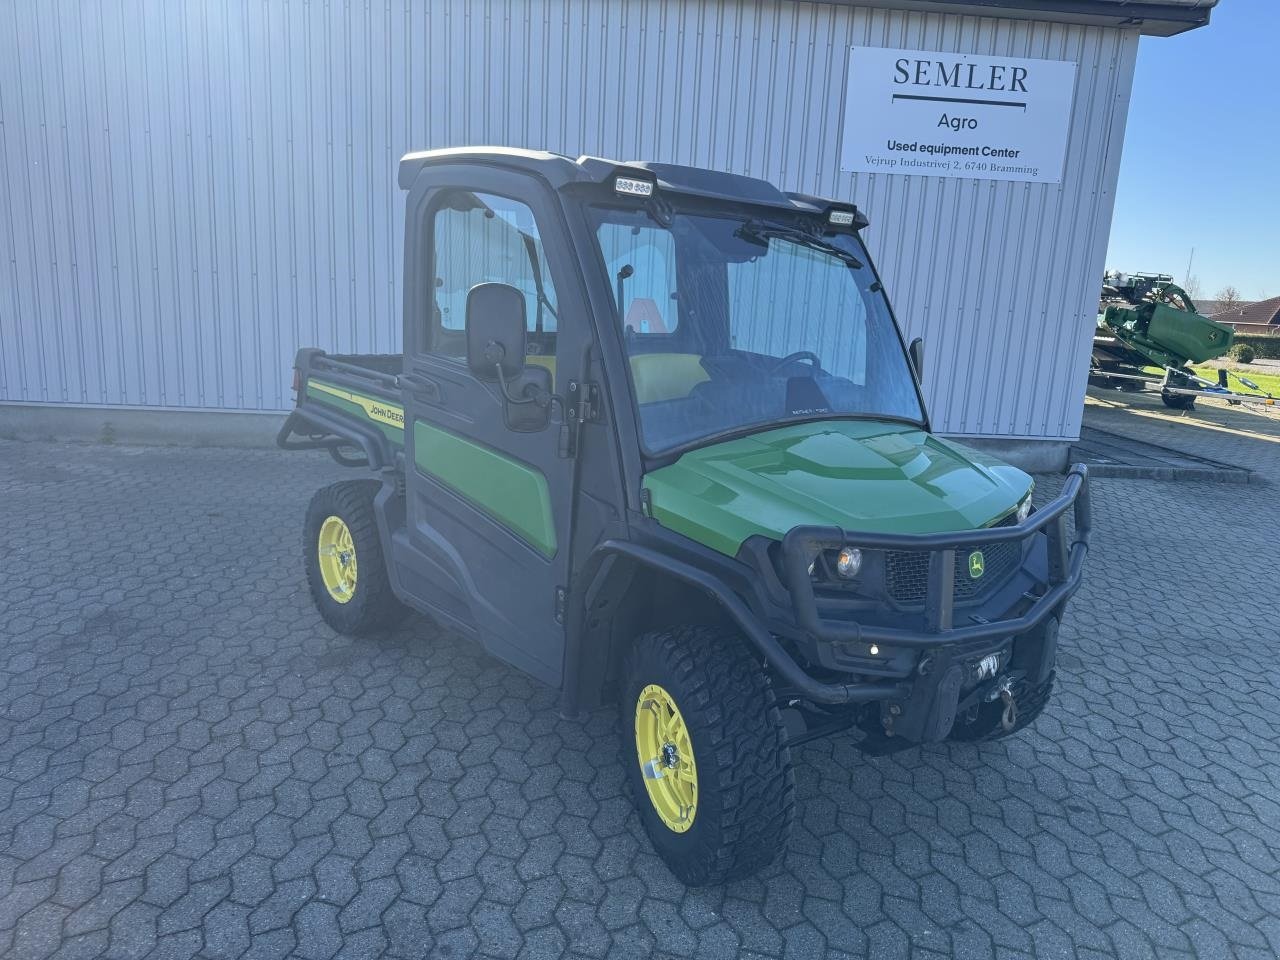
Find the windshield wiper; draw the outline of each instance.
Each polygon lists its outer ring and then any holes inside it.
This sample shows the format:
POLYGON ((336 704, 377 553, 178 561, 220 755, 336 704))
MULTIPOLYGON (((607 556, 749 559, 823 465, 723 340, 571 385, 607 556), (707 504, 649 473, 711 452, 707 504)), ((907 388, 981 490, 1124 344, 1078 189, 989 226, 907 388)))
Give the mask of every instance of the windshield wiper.
POLYGON ((763 243, 766 247, 768 238, 780 239, 834 256, 855 269, 863 268, 864 264, 854 255, 818 235, 797 227, 751 220, 746 222, 736 231, 736 235, 749 241, 763 243))

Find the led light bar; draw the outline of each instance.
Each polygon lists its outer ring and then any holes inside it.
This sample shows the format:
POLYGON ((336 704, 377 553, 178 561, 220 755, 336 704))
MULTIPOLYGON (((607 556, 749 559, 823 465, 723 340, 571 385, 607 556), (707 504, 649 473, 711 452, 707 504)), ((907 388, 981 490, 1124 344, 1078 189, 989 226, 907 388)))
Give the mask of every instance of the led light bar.
POLYGON ((650 181, 630 177, 620 176, 615 179, 615 191, 620 194, 645 197, 651 196, 655 185, 650 181))
POLYGON ((854 222, 854 215, 852 211, 844 210, 833 210, 829 212, 828 220, 831 225, 840 226, 851 226, 854 222))

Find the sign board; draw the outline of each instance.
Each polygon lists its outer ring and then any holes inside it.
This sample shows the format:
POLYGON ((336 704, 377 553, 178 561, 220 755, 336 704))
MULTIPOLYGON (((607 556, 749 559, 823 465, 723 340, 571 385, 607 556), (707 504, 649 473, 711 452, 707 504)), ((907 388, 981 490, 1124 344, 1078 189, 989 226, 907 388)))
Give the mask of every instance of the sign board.
POLYGON ((852 171, 1057 183, 1061 181, 1077 70, 1076 62, 855 46, 851 49, 841 154, 841 170, 852 171))

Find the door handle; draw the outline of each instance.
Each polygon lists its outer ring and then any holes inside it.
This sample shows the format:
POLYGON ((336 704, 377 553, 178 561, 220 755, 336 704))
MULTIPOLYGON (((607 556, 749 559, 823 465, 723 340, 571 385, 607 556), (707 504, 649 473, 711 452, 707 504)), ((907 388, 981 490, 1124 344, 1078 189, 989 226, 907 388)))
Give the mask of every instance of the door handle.
POLYGON ((441 388, 437 382, 428 378, 413 374, 401 374, 397 379, 398 385, 412 394, 417 398, 437 403, 442 400, 441 388))

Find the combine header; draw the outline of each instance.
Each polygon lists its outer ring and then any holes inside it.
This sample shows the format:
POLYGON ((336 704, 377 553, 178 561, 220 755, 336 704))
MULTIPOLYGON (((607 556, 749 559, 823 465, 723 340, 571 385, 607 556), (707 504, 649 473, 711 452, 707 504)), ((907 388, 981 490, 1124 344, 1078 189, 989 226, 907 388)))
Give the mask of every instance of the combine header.
MULTIPOLYGON (((1227 387, 1228 370, 1220 370, 1218 383, 1198 377, 1189 367, 1194 363, 1203 363, 1224 356, 1233 344, 1234 330, 1198 314, 1190 297, 1169 275, 1108 273, 1104 278, 1090 371, 1090 383, 1125 390, 1141 390, 1148 385, 1159 386, 1164 404, 1175 409, 1192 409, 1197 396, 1218 396, 1233 403, 1247 400, 1274 403, 1271 397, 1231 393, 1227 387), (1163 374, 1151 374, 1150 367, 1160 368, 1163 374)), ((1252 390, 1260 390, 1252 381, 1230 374, 1252 390)))

